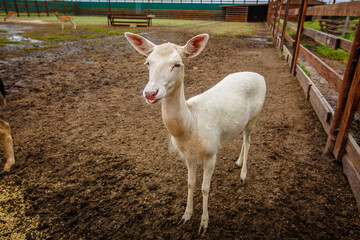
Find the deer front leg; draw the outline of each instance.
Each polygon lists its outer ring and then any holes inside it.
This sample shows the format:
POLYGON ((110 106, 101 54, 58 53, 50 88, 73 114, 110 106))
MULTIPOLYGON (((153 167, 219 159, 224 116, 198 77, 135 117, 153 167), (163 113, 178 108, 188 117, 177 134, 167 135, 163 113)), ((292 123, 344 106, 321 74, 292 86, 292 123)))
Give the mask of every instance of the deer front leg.
POLYGON ((73 25, 73 29, 76 29, 76 25, 72 20, 71 23, 73 25))
POLYGON ((216 161, 216 155, 215 155, 210 158, 205 160, 203 163, 203 172, 204 170, 203 177, 202 189, 203 197, 203 210, 200 227, 199 230, 199 236, 201 233, 205 234, 207 230, 208 226, 209 217, 208 212, 208 201, 210 189, 210 185, 213 172, 214 172, 216 161))
POLYGON ((3 171, 0 172, 0 176, 4 175, 10 172, 11 168, 15 163, 15 160, 13 148, 13 141, 11 135, 10 125, 6 122, 0 119, 0 136, 2 137, 4 144, 5 150, 6 162, 3 171))
POLYGON ((193 212, 193 195, 195 187, 196 179, 196 174, 197 162, 193 160, 186 160, 186 163, 188 171, 188 193, 187 204, 185 212, 182 218, 179 223, 179 224, 183 224, 190 220, 191 217, 193 212))

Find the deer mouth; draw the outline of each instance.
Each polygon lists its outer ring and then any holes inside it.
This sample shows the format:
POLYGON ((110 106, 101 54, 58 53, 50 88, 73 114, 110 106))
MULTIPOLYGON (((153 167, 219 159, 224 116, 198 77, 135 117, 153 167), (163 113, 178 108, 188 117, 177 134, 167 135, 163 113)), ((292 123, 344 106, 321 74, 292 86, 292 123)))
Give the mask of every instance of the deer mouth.
POLYGON ((146 98, 146 101, 150 104, 154 104, 160 100, 161 99, 150 99, 146 98))

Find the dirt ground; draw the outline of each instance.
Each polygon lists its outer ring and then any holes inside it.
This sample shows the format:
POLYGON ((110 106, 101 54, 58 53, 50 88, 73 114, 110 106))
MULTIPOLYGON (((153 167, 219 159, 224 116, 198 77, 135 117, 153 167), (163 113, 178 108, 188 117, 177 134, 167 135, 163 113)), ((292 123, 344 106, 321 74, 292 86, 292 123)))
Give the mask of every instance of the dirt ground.
MULTIPOLYGON (((8 105, 1 107, 1 117, 11 124, 17 163, 11 174, 0 180, 0 239, 198 239, 197 231, 200 223, 202 198, 200 186, 202 172, 198 168, 197 185, 194 201, 194 212, 192 220, 184 226, 177 225, 185 209, 187 190, 187 171, 185 165, 169 146, 168 134, 162 122, 160 105, 148 106, 142 97, 142 91, 148 80, 148 70, 143 64, 145 59, 131 48, 122 36, 113 36, 94 40, 63 43, 61 48, 36 51, 25 51, 10 58, 9 51, 13 51, 10 46, 0 47, 0 76, 6 85, 8 105)), ((309 102, 304 99, 304 95, 296 79, 289 74, 289 68, 273 46, 239 36, 238 38, 211 38, 204 51, 197 58, 186 60, 185 92, 187 99, 208 89, 228 74, 239 71, 254 71, 263 75, 267 83, 267 97, 254 134, 249 155, 247 184, 240 185, 240 170, 233 167, 240 152, 241 136, 219 150, 216 169, 212 181, 209 203, 210 223, 205 239, 358 239, 360 232, 360 214, 348 183, 342 172, 342 166, 331 157, 322 155, 327 136, 309 102)), ((157 44, 167 41, 183 44, 196 33, 164 28, 152 28, 149 32, 144 28, 142 34, 157 44)))

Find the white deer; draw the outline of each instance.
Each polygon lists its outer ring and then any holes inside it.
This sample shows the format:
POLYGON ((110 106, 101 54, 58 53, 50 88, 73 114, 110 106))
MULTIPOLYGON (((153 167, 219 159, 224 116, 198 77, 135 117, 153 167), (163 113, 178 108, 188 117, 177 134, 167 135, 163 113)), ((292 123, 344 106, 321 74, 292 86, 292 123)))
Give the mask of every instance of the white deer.
POLYGON ((236 164, 242 166, 240 178, 244 183, 247 172, 247 157, 250 145, 250 135, 255 125, 258 116, 264 103, 266 92, 266 86, 264 78, 259 74, 251 72, 240 72, 229 75, 212 88, 201 94, 193 97, 186 101, 184 93, 184 65, 182 59, 195 57, 203 50, 209 38, 208 34, 201 34, 189 40, 185 46, 180 46, 170 43, 156 45, 139 35, 126 32, 125 36, 132 46, 140 53, 147 56, 146 62, 149 70, 149 81, 142 94, 150 105, 162 100, 162 117, 165 125, 171 136, 171 142, 185 161, 188 171, 188 196, 186 209, 180 223, 185 223, 190 220, 193 212, 193 195, 195 186, 197 163, 202 163, 203 171, 202 193, 203 197, 203 210, 199 232, 204 234, 208 227, 208 201, 211 179, 215 166, 218 149, 227 141, 243 133, 243 143, 239 157, 236 164))

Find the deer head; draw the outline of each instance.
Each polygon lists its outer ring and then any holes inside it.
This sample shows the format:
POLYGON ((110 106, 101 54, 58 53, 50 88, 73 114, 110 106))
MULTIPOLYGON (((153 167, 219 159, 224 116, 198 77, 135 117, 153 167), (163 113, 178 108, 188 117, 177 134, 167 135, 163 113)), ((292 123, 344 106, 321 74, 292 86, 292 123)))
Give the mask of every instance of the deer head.
POLYGON ((197 56, 204 48, 209 38, 209 34, 201 34, 190 39, 185 46, 179 46, 175 44, 169 43, 158 45, 156 45, 150 41, 139 35, 127 32, 126 31, 125 36, 132 46, 140 53, 148 57, 145 62, 149 70, 149 81, 144 90, 143 94, 148 104, 154 104, 170 94, 182 83, 184 76, 184 65, 182 59, 185 58, 191 58, 197 56))

